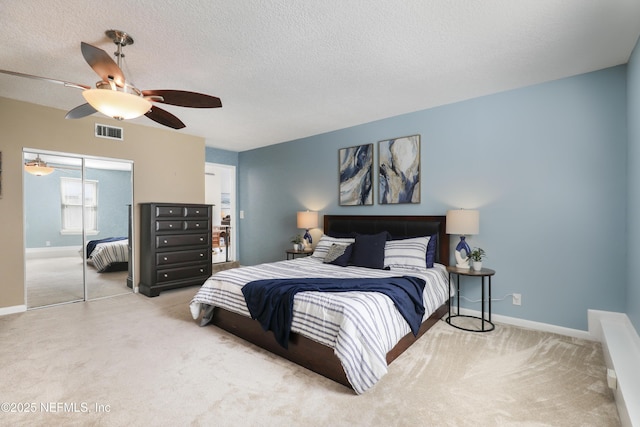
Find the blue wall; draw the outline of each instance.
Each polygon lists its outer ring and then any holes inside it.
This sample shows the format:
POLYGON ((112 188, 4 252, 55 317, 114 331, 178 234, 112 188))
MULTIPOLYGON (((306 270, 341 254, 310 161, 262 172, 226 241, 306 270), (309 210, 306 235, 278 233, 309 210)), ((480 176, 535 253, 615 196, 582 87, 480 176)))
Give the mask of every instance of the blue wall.
POLYGON ((206 147, 205 154, 205 162, 222 164, 227 165, 238 166, 238 152, 234 152, 210 147, 206 147))
MULTIPOLYGON (((25 215, 26 233, 26 248, 33 248, 45 247, 45 242, 49 241, 51 247, 68 246, 82 246, 82 240, 81 235, 61 235, 61 200, 60 177, 81 177, 80 171, 57 169, 51 174, 46 176, 37 177, 24 172, 25 215)), ((87 235, 87 240, 118 236, 126 237, 128 233, 128 204, 132 203, 131 184, 131 171, 115 171, 86 168, 85 179, 98 181, 98 235, 87 235)))
MULTIPOLYGON (((493 281, 493 298, 500 298, 513 292, 522 293, 522 306, 512 306, 510 298, 493 304, 493 313, 583 330, 587 330, 587 308, 621 312, 625 310, 627 190, 626 65, 613 68, 378 121, 346 129, 245 152, 239 154, 239 206, 246 214, 240 223, 240 262, 245 265, 281 260, 292 235, 299 232, 295 227, 295 211, 306 209, 316 210, 323 214, 350 214, 415 215, 443 214, 451 208, 476 208, 480 210, 480 234, 469 238, 470 246, 482 246, 488 254, 485 265, 498 271, 493 281), (412 134, 421 134, 421 203, 416 205, 379 205, 376 186, 374 207, 342 207, 338 205, 338 149, 374 142, 377 162, 377 141, 412 134)), ((468 298, 479 299, 478 285, 464 282, 462 292, 468 298)), ((478 310, 477 304, 466 304, 478 310)))
POLYGON ((638 260, 635 253, 635 246, 640 240, 640 116, 640 48, 637 44, 628 65, 628 121, 629 127, 628 178, 628 216, 629 220, 628 243, 628 279, 626 293, 626 312, 634 325, 636 331, 640 331, 640 272, 638 268, 638 260))

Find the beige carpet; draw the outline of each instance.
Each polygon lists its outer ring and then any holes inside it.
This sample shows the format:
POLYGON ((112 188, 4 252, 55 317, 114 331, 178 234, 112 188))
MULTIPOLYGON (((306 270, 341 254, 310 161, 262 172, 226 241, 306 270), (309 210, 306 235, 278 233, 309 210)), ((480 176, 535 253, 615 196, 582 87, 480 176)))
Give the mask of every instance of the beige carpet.
POLYGON ((389 373, 368 393, 358 396, 346 388, 248 344, 216 328, 198 326, 189 316, 188 303, 197 288, 190 288, 163 293, 155 299, 133 294, 83 303, 60 306, 0 317, 0 402, 33 403, 34 413, 0 413, 0 425, 202 426, 619 426, 619 421, 611 392, 607 387, 601 344, 500 325, 492 333, 480 334, 458 331, 442 321, 391 365, 389 373))
MULTIPOLYGON (((25 269, 25 274, 27 293, 27 304, 29 308, 39 307, 84 299, 83 272, 83 261, 81 255, 70 257, 40 258, 26 260, 25 269)), ((88 299, 102 298, 131 292, 126 283, 128 271, 118 271, 99 273, 93 266, 87 265, 86 276, 88 299)))

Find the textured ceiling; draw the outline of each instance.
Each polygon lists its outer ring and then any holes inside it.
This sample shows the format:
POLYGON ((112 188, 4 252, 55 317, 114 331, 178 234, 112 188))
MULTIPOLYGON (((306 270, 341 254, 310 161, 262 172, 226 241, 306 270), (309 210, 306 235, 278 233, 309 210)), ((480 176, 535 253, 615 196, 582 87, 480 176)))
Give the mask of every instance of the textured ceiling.
MULTIPOLYGON (((181 132, 205 137, 206 145, 239 152, 466 99, 626 63, 640 33, 640 1, 634 0, 321 0, 137 0, 133 1, 41 0, 0 0, 0 68, 90 85, 99 80, 80 54, 81 40, 113 53, 115 47, 103 32, 111 28, 128 32, 136 42, 125 48, 124 75, 140 89, 180 89, 210 94, 222 98, 223 109, 194 109, 166 106, 187 125, 181 132)), ((68 110, 84 102, 79 90, 49 83, 0 74, 0 96, 68 110)), ((133 122, 150 126, 161 126, 142 116, 133 122)))

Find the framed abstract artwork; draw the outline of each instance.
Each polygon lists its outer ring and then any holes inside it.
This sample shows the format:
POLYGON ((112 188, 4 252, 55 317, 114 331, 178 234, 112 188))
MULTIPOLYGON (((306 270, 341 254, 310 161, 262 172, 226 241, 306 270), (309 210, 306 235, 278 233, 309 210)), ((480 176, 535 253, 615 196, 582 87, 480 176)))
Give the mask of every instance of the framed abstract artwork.
POLYGON ((358 146, 340 149, 339 152, 339 205, 347 206, 366 205, 373 205, 373 144, 367 144, 358 146))
POLYGON ((420 203, 420 135, 412 135, 403 137, 379 141, 378 171, 379 177, 379 204, 420 203))

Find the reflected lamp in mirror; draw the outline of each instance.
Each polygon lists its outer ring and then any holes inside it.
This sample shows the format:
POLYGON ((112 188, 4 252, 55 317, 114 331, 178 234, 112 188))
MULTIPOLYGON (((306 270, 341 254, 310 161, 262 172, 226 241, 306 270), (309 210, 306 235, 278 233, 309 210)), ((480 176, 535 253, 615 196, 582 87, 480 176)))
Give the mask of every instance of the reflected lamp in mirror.
POLYGON ((36 176, 43 176, 51 174, 55 170, 53 167, 49 167, 38 155, 36 159, 25 162, 25 166, 24 167, 26 172, 36 176))
POLYGON ((312 242, 312 237, 309 231, 309 229, 318 227, 318 213, 310 211, 306 211, 302 212, 297 212, 297 228, 306 230, 303 238, 306 250, 308 247, 312 242))
POLYGON ((476 210, 456 209, 447 211, 446 218, 446 233, 460 235, 460 241, 456 247, 455 253, 456 263, 456 267, 469 269, 469 255, 471 250, 464 237, 470 235, 474 235, 479 233, 479 212, 476 210), (464 258, 462 253, 464 250, 464 258))

